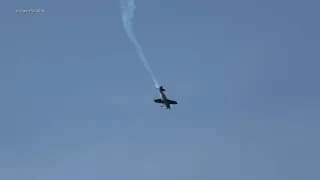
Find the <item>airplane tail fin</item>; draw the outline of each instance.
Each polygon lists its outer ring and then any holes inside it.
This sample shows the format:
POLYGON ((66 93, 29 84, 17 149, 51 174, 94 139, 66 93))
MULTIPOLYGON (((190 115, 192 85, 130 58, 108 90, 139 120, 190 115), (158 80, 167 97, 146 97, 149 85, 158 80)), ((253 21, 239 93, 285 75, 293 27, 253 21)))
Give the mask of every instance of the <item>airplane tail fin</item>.
POLYGON ((165 90, 161 85, 159 89, 161 91, 165 91, 165 90))

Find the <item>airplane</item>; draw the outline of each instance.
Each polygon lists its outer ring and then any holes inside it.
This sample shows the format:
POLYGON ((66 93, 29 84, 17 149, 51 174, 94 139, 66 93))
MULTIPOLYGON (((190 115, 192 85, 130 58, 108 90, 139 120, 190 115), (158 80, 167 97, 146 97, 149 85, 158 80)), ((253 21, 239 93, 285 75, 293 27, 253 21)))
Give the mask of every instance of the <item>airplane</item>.
POLYGON ((166 95, 164 93, 165 90, 161 85, 159 89, 158 87, 158 90, 160 94, 161 99, 154 99, 154 102, 164 104, 160 106, 162 107, 165 106, 167 107, 165 108, 171 110, 172 103, 173 104, 179 104, 175 101, 167 99, 166 95))

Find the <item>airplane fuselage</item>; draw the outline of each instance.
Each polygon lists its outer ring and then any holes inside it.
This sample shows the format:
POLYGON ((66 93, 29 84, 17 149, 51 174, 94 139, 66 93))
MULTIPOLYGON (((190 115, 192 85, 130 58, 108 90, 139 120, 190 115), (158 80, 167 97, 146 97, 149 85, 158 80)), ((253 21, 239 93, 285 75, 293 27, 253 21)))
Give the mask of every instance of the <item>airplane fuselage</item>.
POLYGON ((163 91, 158 91, 160 92, 160 96, 164 103, 167 109, 170 109, 171 105, 170 104, 167 100, 167 98, 163 91))

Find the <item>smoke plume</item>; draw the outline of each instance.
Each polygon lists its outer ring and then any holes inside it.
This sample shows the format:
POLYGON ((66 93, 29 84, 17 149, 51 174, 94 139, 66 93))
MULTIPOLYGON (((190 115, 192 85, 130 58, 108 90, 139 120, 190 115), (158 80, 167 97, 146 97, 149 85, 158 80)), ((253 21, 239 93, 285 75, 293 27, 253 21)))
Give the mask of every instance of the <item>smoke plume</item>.
POLYGON ((129 38, 134 45, 138 54, 144 65, 146 69, 150 75, 153 81, 154 84, 158 89, 159 85, 156 78, 155 77, 153 72, 150 67, 148 62, 145 56, 142 48, 136 38, 133 32, 132 27, 132 19, 133 19, 136 6, 135 5, 135 0, 120 0, 121 4, 122 19, 124 27, 125 30, 129 38))

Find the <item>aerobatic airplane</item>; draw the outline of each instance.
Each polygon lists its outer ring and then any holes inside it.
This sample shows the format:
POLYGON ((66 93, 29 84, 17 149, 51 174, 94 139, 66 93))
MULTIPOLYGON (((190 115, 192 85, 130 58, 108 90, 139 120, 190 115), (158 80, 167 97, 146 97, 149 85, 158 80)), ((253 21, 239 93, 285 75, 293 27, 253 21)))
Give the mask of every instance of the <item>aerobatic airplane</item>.
POLYGON ((160 87, 158 90, 160 94, 161 99, 154 99, 154 102, 164 104, 160 107, 166 106, 166 109, 172 110, 171 109, 172 104, 179 104, 175 101, 167 99, 166 95, 164 93, 165 89, 161 86, 160 87))

